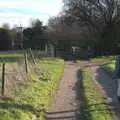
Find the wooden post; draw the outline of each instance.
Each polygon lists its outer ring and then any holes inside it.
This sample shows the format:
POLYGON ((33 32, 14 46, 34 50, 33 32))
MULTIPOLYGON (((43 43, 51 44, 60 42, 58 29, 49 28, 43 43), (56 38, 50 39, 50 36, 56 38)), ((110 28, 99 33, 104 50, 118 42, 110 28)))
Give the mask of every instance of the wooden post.
POLYGON ((2 66, 2 88, 1 92, 2 96, 4 96, 5 88, 5 63, 3 63, 2 66))
POLYGON ((48 53, 48 45, 46 43, 45 48, 45 52, 48 53))
POLYGON ((34 56, 30 47, 30 53, 34 64, 36 64, 36 60, 35 62, 34 56))
POLYGON ((56 53, 57 53, 56 43, 54 46, 54 57, 57 57, 56 53))
POLYGON ((27 57, 27 53, 25 51, 24 55, 25 59, 25 66, 26 74, 28 74, 28 62, 27 57))

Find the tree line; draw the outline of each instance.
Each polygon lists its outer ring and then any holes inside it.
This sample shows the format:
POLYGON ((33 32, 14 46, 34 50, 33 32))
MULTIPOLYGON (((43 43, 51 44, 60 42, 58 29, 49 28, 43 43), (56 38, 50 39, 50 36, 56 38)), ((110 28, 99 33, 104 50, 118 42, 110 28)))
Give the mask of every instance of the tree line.
POLYGON ((49 21, 49 30, 51 38, 51 39, 56 41, 57 40, 69 40, 73 41, 78 40, 77 45, 81 47, 79 48, 91 50, 93 51, 93 56, 109 55, 114 54, 120 54, 120 36, 119 32, 120 26, 120 1, 118 0, 63 0, 64 5, 62 13, 56 17, 51 18, 49 21))
POLYGON ((0 29, 0 38, 1 42, 0 46, 0 50, 12 49, 17 48, 27 48, 40 49, 44 49, 45 44, 49 42, 53 44, 56 46, 62 43, 62 44, 66 44, 65 48, 67 49, 69 47, 70 43, 69 41, 71 41, 78 46, 83 50, 87 50, 92 52, 93 56, 109 55, 114 54, 119 54, 120 52, 120 36, 119 32, 120 26, 120 1, 118 0, 63 0, 64 5, 63 6, 62 12, 55 17, 51 17, 48 21, 48 25, 44 26, 41 21, 37 19, 32 21, 29 27, 25 28, 21 27, 21 26, 10 29, 9 26, 4 24, 0 29))
POLYGON ((40 20, 38 19, 34 19, 36 20, 32 20, 29 27, 25 28, 23 26, 19 25, 20 26, 15 26, 12 28, 10 28, 8 23, 3 24, 1 28, 0 29, 0 39, 1 43, 0 46, 0 50, 6 50, 17 49, 28 48, 39 49, 44 50, 45 46, 45 45, 48 41, 48 39, 47 26, 44 26, 40 20))

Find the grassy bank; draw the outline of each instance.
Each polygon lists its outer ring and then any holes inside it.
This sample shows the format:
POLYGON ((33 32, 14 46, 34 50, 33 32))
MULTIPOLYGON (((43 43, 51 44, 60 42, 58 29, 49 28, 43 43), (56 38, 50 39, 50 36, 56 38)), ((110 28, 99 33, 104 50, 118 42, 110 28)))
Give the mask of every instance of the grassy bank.
POLYGON ((0 120, 43 120, 43 118, 40 112, 41 107, 42 107, 43 105, 46 110, 49 106, 51 96, 57 85, 63 73, 64 63, 64 61, 60 59, 52 59, 48 58, 50 59, 41 59, 32 72, 30 76, 29 84, 28 85, 16 90, 13 98, 0 98, 0 120))
POLYGON ((115 56, 101 56, 103 57, 99 57, 90 59, 91 62, 95 62, 99 63, 108 62, 115 60, 115 56))
POLYGON ((88 67, 87 69, 81 70, 82 76, 83 81, 82 82, 83 87, 84 101, 83 101, 85 105, 84 108, 85 106, 84 112, 83 110, 84 119, 87 120, 112 120, 110 114, 106 111, 104 110, 109 108, 108 107, 108 106, 102 103, 106 102, 104 98, 104 96, 99 87, 97 87, 97 85, 95 81, 93 80, 96 78, 93 78, 91 70, 88 67))
POLYGON ((99 56, 101 57, 92 58, 88 60, 87 59, 85 60, 76 60, 77 64, 78 63, 82 61, 84 62, 87 61, 94 63, 100 63, 100 64, 112 61, 116 59, 116 57, 114 56, 99 56))
POLYGON ((111 61, 105 64, 101 65, 101 67, 105 72, 113 77, 113 78, 116 77, 115 68, 115 60, 114 60, 112 61, 111 61))
POLYGON ((22 59, 24 59, 24 54, 20 53, 1 53, 0 51, 0 62, 7 62, 8 63, 20 61, 22 59))
POLYGON ((116 56, 102 56, 104 57, 100 57, 91 59, 91 63, 92 62, 96 63, 95 62, 101 63, 101 68, 108 74, 112 77, 115 78, 116 77, 115 68, 115 62, 116 56))

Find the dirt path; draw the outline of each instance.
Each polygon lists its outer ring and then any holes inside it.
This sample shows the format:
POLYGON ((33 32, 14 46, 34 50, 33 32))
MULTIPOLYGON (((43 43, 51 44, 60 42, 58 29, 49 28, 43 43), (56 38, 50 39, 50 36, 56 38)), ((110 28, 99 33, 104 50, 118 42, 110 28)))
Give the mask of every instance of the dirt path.
POLYGON ((108 100, 115 109, 115 111, 117 118, 112 119, 115 120, 120 120, 120 103, 118 103, 116 95, 116 90, 117 86, 116 85, 116 81, 114 80, 109 76, 101 69, 96 64, 87 62, 81 62, 77 67, 77 64, 71 62, 67 62, 64 69, 64 75, 60 83, 58 91, 53 100, 52 106, 50 112, 49 110, 46 119, 49 120, 81 120, 77 118, 76 112, 75 112, 77 108, 74 105, 77 103, 81 103, 82 100, 80 101, 79 102, 78 95, 76 92, 78 88, 76 87, 78 82, 78 78, 77 74, 80 68, 85 67, 91 67, 91 68, 93 72, 93 76, 95 76, 97 81, 98 87, 100 87, 103 92, 103 93, 108 99, 108 100))
POLYGON ((76 107, 72 104, 74 104, 79 101, 76 100, 76 85, 77 79, 76 74, 79 69, 79 67, 75 66, 77 65, 71 62, 67 62, 64 69, 64 75, 60 83, 59 89, 53 101, 51 109, 47 116, 47 120, 76 120, 76 116, 75 111, 76 107))
POLYGON ((108 98, 108 102, 112 103, 110 105, 114 108, 113 112, 114 111, 116 115, 116 117, 112 119, 114 120, 120 120, 120 102, 118 102, 116 92, 117 94, 116 90, 117 92, 117 84, 115 79, 112 79, 112 77, 106 74, 105 71, 104 71, 97 66, 98 67, 92 67, 93 74, 96 78, 97 81, 96 81, 101 88, 101 89, 106 97, 108 98))

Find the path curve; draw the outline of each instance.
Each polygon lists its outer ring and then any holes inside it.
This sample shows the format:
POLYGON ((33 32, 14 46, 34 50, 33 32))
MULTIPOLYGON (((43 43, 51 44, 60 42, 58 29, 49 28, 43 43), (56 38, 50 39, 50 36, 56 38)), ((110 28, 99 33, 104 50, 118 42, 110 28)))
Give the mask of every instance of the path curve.
POLYGON ((120 102, 118 102, 117 97, 117 93, 116 95, 117 91, 117 87, 116 80, 114 79, 112 79, 112 77, 106 73, 105 72, 104 70, 97 66, 98 67, 92 67, 93 75, 95 76, 96 80, 96 81, 100 87, 106 97, 107 99, 108 97, 108 102, 112 103, 111 104, 111 107, 115 109, 112 111, 115 112, 116 116, 112 119, 115 120, 120 120, 120 102))

